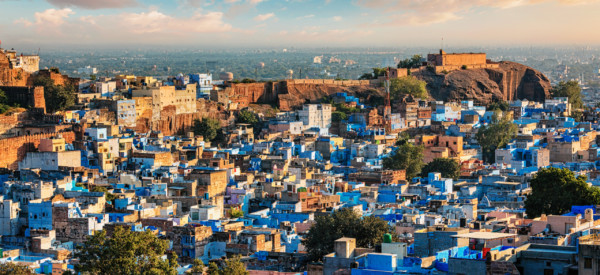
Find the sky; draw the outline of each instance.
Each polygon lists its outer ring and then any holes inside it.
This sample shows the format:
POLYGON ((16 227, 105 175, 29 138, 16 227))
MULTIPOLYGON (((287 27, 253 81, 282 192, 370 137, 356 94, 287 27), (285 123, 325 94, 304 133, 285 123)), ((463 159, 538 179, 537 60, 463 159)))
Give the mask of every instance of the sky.
POLYGON ((600 0, 219 0, 0 0, 0 39, 5 47, 70 46, 104 46, 137 45, 175 46, 207 48, 230 47, 236 48, 257 47, 438 47, 442 44, 456 46, 495 46, 600 45, 600 0))

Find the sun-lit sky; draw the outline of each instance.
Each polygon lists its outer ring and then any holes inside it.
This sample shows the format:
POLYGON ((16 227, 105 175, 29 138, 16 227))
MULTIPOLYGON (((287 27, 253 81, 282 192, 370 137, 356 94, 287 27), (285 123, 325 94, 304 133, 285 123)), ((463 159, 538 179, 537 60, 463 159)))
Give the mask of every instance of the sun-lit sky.
POLYGON ((168 45, 209 47, 292 47, 357 46, 379 47, 408 46, 439 46, 443 36, 445 45, 461 46, 560 45, 600 45, 600 0, 367 0, 77 0, 0 0, 0 39, 5 47, 64 45, 113 45, 168 45))

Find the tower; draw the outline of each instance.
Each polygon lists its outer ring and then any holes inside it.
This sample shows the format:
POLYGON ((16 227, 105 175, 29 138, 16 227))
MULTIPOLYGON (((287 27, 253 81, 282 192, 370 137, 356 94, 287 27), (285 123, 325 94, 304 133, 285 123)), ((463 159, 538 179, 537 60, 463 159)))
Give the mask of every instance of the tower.
POLYGON ((384 125, 386 133, 386 134, 391 132, 391 113, 390 92, 390 82, 389 78, 390 70, 388 66, 386 73, 385 83, 386 93, 385 105, 383 113, 384 119, 384 125))

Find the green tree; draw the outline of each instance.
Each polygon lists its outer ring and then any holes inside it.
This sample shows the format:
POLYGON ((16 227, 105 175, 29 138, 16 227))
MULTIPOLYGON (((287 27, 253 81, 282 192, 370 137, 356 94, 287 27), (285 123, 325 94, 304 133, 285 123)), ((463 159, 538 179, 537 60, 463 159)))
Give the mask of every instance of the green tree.
POLYGON ((0 114, 3 114, 10 110, 9 102, 8 98, 3 90, 0 90, 0 114))
POLYGON ((76 254, 80 262, 74 267, 77 272, 97 274, 177 274, 177 256, 173 253, 167 262, 161 258, 165 253, 168 246, 168 241, 159 239, 151 231, 139 232, 134 232, 125 227, 116 227, 112 237, 107 237, 106 232, 104 231, 97 232, 92 236, 81 246, 76 254))
POLYGON ((190 272, 195 275, 202 275, 205 267, 203 262, 199 259, 194 259, 192 268, 191 268, 190 272))
POLYGON ((50 112, 60 111, 65 110, 75 104, 76 93, 76 88, 71 85, 64 86, 62 85, 55 85, 53 80, 48 77, 36 77, 33 82, 34 86, 44 86, 44 94, 46 105, 46 109, 50 112))
POLYGON ((315 224, 313 224, 302 243, 306 247, 308 254, 310 260, 315 261, 321 260, 323 256, 332 252, 334 247, 334 241, 340 238, 345 237, 356 238, 357 247, 373 248, 382 242, 384 234, 389 233, 395 236, 395 230, 385 221, 378 217, 368 216, 363 218, 356 212, 348 208, 344 208, 330 215, 315 217, 315 224))
POLYGON ((426 87, 426 82, 418 79, 412 76, 405 76, 407 77, 396 78, 390 80, 390 92, 391 96, 395 98, 399 95, 412 95, 415 97, 424 99, 428 97, 428 93, 426 87))
POLYGON ((210 118, 204 118, 200 121, 201 120, 196 120, 194 121, 193 130, 194 134, 203 136, 206 141, 210 141, 214 140, 217 136, 221 127, 220 123, 218 120, 210 118))
POLYGON ((233 218, 239 218, 244 216, 244 212, 241 210, 235 209, 231 209, 230 212, 230 217, 233 218))
POLYGON ((238 112, 237 121, 238 123, 242 123, 249 124, 256 130, 258 131, 259 126, 259 122, 260 122, 257 115, 253 112, 249 110, 245 109, 238 112))
POLYGON ((509 110, 510 107, 508 102, 504 101, 494 101, 487 106, 487 110, 489 110, 493 111, 498 110, 504 112, 510 111, 509 110))
POLYGON ((422 64, 422 56, 420 55, 414 55, 410 58, 408 58, 403 60, 398 63, 397 67, 400 68, 404 68, 408 69, 413 68, 417 68, 421 66, 422 64))
POLYGON ((576 109, 580 109, 583 108, 583 102, 581 92, 581 88, 577 81, 570 80, 566 82, 562 81, 550 91, 553 97, 568 97, 569 103, 571 103, 572 107, 576 109))
POLYGON ((332 112, 332 121, 335 122, 339 122, 347 119, 347 117, 346 113, 339 111, 335 110, 337 111, 332 112))
POLYGON ((225 260, 225 266, 221 272, 222 275, 248 275, 249 273, 246 269, 245 265, 242 263, 240 255, 236 255, 234 256, 229 258, 225 260))
POLYGON ((595 205, 600 204, 600 189, 597 187, 589 186, 586 182, 586 176, 576 176, 573 172, 566 168, 552 168, 543 168, 530 180, 531 192, 526 198, 525 205, 527 216, 531 218, 537 217, 543 214, 551 215, 549 214, 560 215, 569 212, 572 205, 595 205))
POLYGON ((97 78, 98 77, 94 74, 90 74, 90 79, 91 81, 95 81, 97 78))
POLYGON ((221 273, 219 269, 219 268, 215 262, 211 262, 207 270, 207 274, 210 275, 220 275, 221 273))
POLYGON ((495 150, 506 146, 516 135, 518 131, 518 126, 512 122, 512 118, 506 114, 500 120, 486 126, 482 126, 478 131, 476 135, 476 139, 481 148, 484 161, 491 163, 495 163, 495 150))
POLYGON ((105 197, 106 201, 113 201, 116 197, 115 195, 108 191, 108 190, 106 187, 94 185, 91 189, 90 191, 93 192, 101 192, 105 193, 105 197))
POLYGON ((254 112, 244 109, 246 110, 241 110, 238 114, 238 115, 237 119, 238 123, 255 124, 259 121, 257 116, 254 112))
POLYGON ((31 270, 27 267, 23 265, 17 264, 11 262, 8 262, 0 264, 0 275, 12 275, 16 274, 21 275, 27 275, 32 274, 30 275, 37 274, 31 270))
POLYGON ((406 179, 411 179, 419 174, 424 164, 423 161, 423 150, 424 150, 423 146, 416 146, 411 143, 406 142, 398 147, 391 155, 383 159, 383 166, 385 169, 398 170, 406 170, 406 179))
POLYGON ((451 178, 457 181, 460 176, 460 166, 459 162, 453 159, 445 158, 436 158, 431 162, 427 164, 422 168, 421 175, 423 177, 427 177, 430 172, 437 172, 441 173, 442 177, 447 178, 451 178))
POLYGON ((386 68, 381 68, 377 67, 373 68, 373 73, 365 73, 359 77, 359 80, 365 80, 376 79, 381 76, 385 76, 387 70, 386 68))

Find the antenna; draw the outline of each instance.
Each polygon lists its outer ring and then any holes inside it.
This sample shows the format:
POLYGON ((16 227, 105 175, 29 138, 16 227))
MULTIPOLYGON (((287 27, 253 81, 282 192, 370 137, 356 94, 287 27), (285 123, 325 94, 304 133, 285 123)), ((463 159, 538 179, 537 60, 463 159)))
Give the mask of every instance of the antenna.
POLYGON ((444 40, 442 36, 441 41, 441 48, 439 48, 443 50, 444 46, 444 40))

